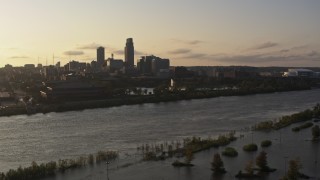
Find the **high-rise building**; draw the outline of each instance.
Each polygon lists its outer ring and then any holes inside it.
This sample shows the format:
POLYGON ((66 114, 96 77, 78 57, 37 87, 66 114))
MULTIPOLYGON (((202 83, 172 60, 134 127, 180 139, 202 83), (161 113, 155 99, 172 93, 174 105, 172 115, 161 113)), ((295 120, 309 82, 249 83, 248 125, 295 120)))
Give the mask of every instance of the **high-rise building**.
POLYGON ((153 56, 143 56, 139 59, 137 63, 137 67, 138 71, 142 74, 148 75, 152 74, 152 60, 157 57, 153 56))
POLYGON ((152 62, 152 70, 153 74, 156 74, 160 72, 160 70, 169 69, 170 65, 170 60, 168 59, 164 59, 157 57, 153 59, 152 62))
POLYGON ((126 46, 124 50, 125 54, 125 64, 126 68, 131 69, 129 68, 134 68, 134 49, 133 40, 132 38, 128 38, 126 42, 126 46))
POLYGON ((107 66, 109 70, 109 71, 113 73, 114 72, 119 71, 124 67, 124 63, 123 60, 119 59, 114 59, 114 57, 112 53, 112 57, 107 59, 107 66))
POLYGON ((103 63, 104 65, 105 57, 105 48, 103 47, 98 47, 97 52, 97 65, 99 69, 102 69, 103 63))
POLYGON ((142 74, 147 75, 151 75, 151 74, 155 76, 161 71, 165 70, 169 70, 170 64, 170 60, 168 59, 163 59, 159 57, 152 55, 150 56, 143 56, 138 60, 137 67, 138 71, 142 74))

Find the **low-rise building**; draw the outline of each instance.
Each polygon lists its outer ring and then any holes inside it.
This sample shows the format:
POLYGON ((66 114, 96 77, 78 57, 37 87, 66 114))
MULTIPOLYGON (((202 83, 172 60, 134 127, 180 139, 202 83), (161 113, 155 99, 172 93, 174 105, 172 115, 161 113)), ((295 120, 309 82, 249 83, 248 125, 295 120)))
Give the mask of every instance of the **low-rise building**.
POLYGON ((73 100, 77 100, 96 99, 100 98, 105 95, 104 94, 105 87, 103 86, 99 86, 84 82, 76 81, 58 81, 54 82, 50 82, 45 84, 46 89, 40 92, 42 97, 43 98, 49 101, 56 101, 73 100))
POLYGON ((115 59, 112 57, 113 58, 108 58, 107 60, 107 64, 108 70, 112 73, 118 71, 119 71, 124 68, 124 61, 120 59, 115 59))
POLYGON ((288 69, 288 72, 284 72, 283 76, 286 77, 305 77, 310 78, 315 77, 315 72, 311 70, 307 69, 288 69))

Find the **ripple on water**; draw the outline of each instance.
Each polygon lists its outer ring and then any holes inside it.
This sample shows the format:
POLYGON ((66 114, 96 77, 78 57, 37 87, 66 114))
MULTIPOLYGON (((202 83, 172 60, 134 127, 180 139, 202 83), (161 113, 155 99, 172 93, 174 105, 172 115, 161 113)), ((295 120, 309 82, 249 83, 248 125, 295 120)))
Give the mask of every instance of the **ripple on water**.
POLYGON ((240 130, 257 122, 268 120, 272 120, 282 115, 290 114, 313 106, 320 101, 319 90, 311 90, 309 91, 302 91, 244 96, 239 97, 235 96, 162 103, 125 106, 58 113, 37 114, 30 116, 23 115, 8 117, 0 117, 0 169, 5 171, 9 168, 16 168, 17 164, 28 165, 33 161, 45 162, 62 158, 74 157, 85 154, 94 153, 100 150, 109 149, 118 150, 122 152, 130 152, 134 150, 138 144, 150 142, 159 142, 175 140, 196 135, 203 136, 212 136, 226 132, 230 130, 240 130))

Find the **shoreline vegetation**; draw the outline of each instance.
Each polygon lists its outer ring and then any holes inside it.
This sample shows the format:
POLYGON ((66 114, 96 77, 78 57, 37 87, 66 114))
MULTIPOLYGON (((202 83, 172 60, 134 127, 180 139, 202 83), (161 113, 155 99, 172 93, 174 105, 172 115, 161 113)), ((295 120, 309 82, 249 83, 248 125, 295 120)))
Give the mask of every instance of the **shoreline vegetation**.
POLYGON ((45 103, 39 105, 31 110, 33 111, 27 110, 26 106, 15 106, 4 109, 0 109, 0 116, 29 115, 40 113, 60 112, 75 111, 81 111, 87 109, 106 108, 110 107, 114 107, 126 105, 133 105, 149 103, 173 102, 177 101, 197 99, 202 99, 219 97, 236 96, 242 96, 258 94, 263 94, 281 92, 300 91, 305 90, 309 90, 312 88, 303 86, 302 87, 298 86, 299 87, 281 88, 241 88, 218 90, 204 90, 186 89, 185 91, 181 91, 177 90, 169 91, 169 88, 155 88, 155 94, 151 95, 131 95, 116 97, 111 97, 106 99, 98 100, 72 101, 59 102, 45 103))
MULTIPOLYGON (((181 142, 177 141, 176 143, 172 142, 171 143, 155 144, 151 145, 147 144, 137 147, 137 150, 141 152, 143 161, 154 161, 165 160, 169 158, 177 158, 172 165, 176 167, 193 166, 191 162, 193 158, 193 154, 202 151, 212 148, 224 147, 229 150, 232 149, 232 154, 239 154, 233 147, 225 147, 238 138, 235 135, 235 130, 227 134, 218 136, 217 138, 202 138, 198 137, 186 138, 181 142), (186 159, 182 162, 178 160, 183 157, 186 159)), ((53 176, 58 173, 62 173, 70 169, 74 169, 115 160, 120 156, 117 151, 99 151, 98 153, 80 157, 73 159, 65 159, 57 161, 58 162, 53 161, 46 163, 37 164, 36 162, 32 162, 31 166, 27 167, 20 167, 16 169, 11 169, 4 173, 0 173, 0 180, 39 179, 44 177, 53 176)), ((277 130, 281 128, 284 128, 292 124, 312 120, 315 122, 320 118, 320 104, 318 104, 314 107, 301 112, 279 118, 278 120, 261 122, 253 127, 256 130, 277 130)), ((252 175, 256 176, 258 174, 252 174, 255 170, 249 162, 248 170, 249 169, 248 173, 239 172, 235 177, 248 177, 252 175)), ((314 126, 312 129, 312 133, 314 141, 318 140, 320 136, 319 126, 314 126)), ((245 145, 242 151, 256 151, 258 148, 257 144, 249 144, 245 149, 245 145)), ((266 166, 261 166, 259 172, 272 172, 276 170, 266 166)), ((267 147, 273 143, 267 139, 260 143, 262 147, 267 147)), ((300 130, 307 125, 298 126, 300 130)), ((221 172, 226 170, 221 168, 221 172)))
POLYGON ((95 154, 91 154, 87 156, 81 156, 75 159, 60 159, 56 162, 57 161, 50 161, 52 162, 38 164, 33 161, 29 167, 20 167, 16 169, 11 169, 5 173, 0 173, 0 180, 34 180, 56 175, 58 173, 64 173, 66 170, 79 168, 87 166, 92 166, 95 164, 99 164, 104 163, 108 161, 112 161, 116 160, 119 156, 118 152, 114 151, 100 151, 95 154))
MULTIPOLYGON (((176 160, 172 165, 176 167, 181 167, 186 166, 190 167, 194 166, 191 162, 193 158, 193 154, 201 151, 209 149, 213 147, 217 148, 221 146, 225 146, 236 140, 235 132, 233 131, 225 135, 221 135, 214 139, 210 138, 202 139, 199 137, 186 138, 183 140, 183 144, 178 141, 175 144, 174 142, 161 144, 151 145, 147 144, 137 147, 137 150, 142 152, 142 161, 154 161, 165 160, 169 158, 175 158, 185 157, 185 161, 183 162, 176 160)), ((75 159, 60 159, 56 162, 57 161, 51 161, 47 163, 43 163, 39 164, 33 161, 29 167, 21 167, 21 166, 16 169, 11 169, 6 172, 0 172, 0 180, 33 180, 40 179, 46 177, 54 176, 59 173, 63 173, 68 170, 80 168, 88 166, 92 166, 111 161, 114 161, 119 158, 119 153, 116 151, 100 151, 95 154, 90 154, 86 156, 81 156, 75 159)), ((128 164, 129 167, 132 164, 128 164)))
MULTIPOLYGON (((296 123, 304 122, 314 120, 312 121, 317 122, 319 120, 320 116, 320 104, 317 104, 317 105, 310 109, 305 110, 301 112, 295 113, 291 115, 282 116, 282 117, 273 121, 264 121, 257 124, 252 127, 253 130, 262 131, 278 130, 289 126, 296 123)), ((292 128, 292 131, 296 132, 306 128, 312 127, 314 123, 308 122, 300 126, 292 128)))
MULTIPOLYGON (((163 161, 170 158, 176 158, 172 164, 175 167, 191 167, 195 165, 190 162, 194 159, 193 153, 196 153, 213 148, 225 147, 221 154, 228 157, 236 158, 238 154, 236 149, 228 145, 237 139, 235 130, 224 135, 220 135, 214 139, 210 137, 206 138, 197 137, 185 138, 182 142, 178 141, 174 142, 174 141, 157 144, 144 144, 137 147, 138 154, 142 155, 141 161, 163 161), (182 157, 185 161, 180 161, 182 157)), ((114 161, 119 158, 119 153, 116 151, 99 151, 98 153, 85 156, 81 156, 75 159, 61 159, 57 161, 53 161, 46 163, 37 164, 36 162, 32 162, 30 167, 20 167, 16 169, 10 169, 9 171, 0 173, 0 180, 29 180, 40 179, 45 177, 54 176, 59 173, 63 173, 68 170, 114 161)), ((235 176, 235 178, 257 178, 262 177, 277 170, 274 168, 270 168, 267 164, 267 154, 262 150, 256 158, 255 163, 257 167, 254 166, 254 162, 250 161, 245 166, 245 172, 239 171, 235 176)), ((318 118, 320 114, 320 104, 318 104, 311 110, 309 109, 304 111, 280 118, 281 119, 285 119, 287 123, 293 123, 300 122, 309 118, 318 118)), ((227 172, 223 165, 220 154, 214 154, 214 159, 210 164, 214 175, 221 175, 227 172)), ((294 168, 295 165, 301 163, 297 160, 291 160, 292 168, 291 170, 289 165, 288 174, 293 173, 292 177, 308 178, 310 177, 300 172, 302 165, 300 164, 298 168, 294 168)), ((252 152, 258 150, 258 145, 253 143, 249 144, 245 144, 242 149, 245 152, 252 152)), ((313 142, 318 142, 320 135, 319 125, 315 125, 312 129, 313 142)), ((263 140, 260 144, 263 149, 272 145, 272 141, 268 140, 263 140)), ((297 127, 302 129, 306 127, 306 123, 297 127)), ((134 164, 128 163, 122 167, 130 166, 134 164)), ((281 126, 281 129, 290 125, 286 124, 285 126, 281 126)), ((286 179, 290 176, 284 176, 283 179, 286 179)))
POLYGON ((190 156, 188 157, 187 162, 191 161, 192 154, 195 153, 212 148, 212 147, 217 148, 221 146, 225 146, 229 144, 237 139, 235 136, 235 131, 233 131, 225 135, 221 135, 214 139, 210 138, 203 138, 197 137, 187 138, 183 139, 183 142, 178 141, 169 143, 167 142, 160 144, 153 144, 151 145, 147 144, 137 147, 137 150, 141 152, 144 161, 155 161, 164 160, 175 157, 178 158, 190 156))

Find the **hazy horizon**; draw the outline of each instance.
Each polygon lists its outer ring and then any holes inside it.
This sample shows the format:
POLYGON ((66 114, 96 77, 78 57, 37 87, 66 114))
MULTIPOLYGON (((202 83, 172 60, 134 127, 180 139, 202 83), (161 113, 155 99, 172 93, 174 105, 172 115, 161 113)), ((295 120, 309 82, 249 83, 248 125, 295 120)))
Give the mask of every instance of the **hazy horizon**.
POLYGON ((187 0, 182 1, 174 0, 153 1, 145 0, 126 1, 122 0, 96 0, 88 1, 84 0, 52 1, 30 0, 26 1, 12 0, 1 0, 0 5, 0 19, 2 27, 0 35, 0 68, 7 64, 18 66, 29 63, 34 64, 40 63, 45 64, 53 64, 52 56, 55 55, 55 62, 60 61, 64 64, 71 60, 78 60, 84 62, 90 62, 96 59, 96 48, 103 45, 106 49, 106 58, 111 56, 111 53, 115 54, 115 58, 124 59, 123 54, 126 38, 132 37, 136 51, 135 61, 142 55, 154 55, 170 59, 171 65, 200 66, 235 65, 262 66, 294 66, 312 67, 319 66, 320 58, 320 24, 318 18, 320 14, 320 1, 315 0, 303 1, 299 0, 267 1, 257 1, 253 0, 233 1, 203 0, 199 1, 187 0))

